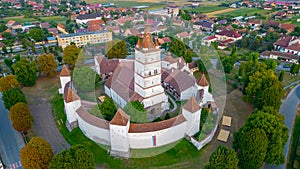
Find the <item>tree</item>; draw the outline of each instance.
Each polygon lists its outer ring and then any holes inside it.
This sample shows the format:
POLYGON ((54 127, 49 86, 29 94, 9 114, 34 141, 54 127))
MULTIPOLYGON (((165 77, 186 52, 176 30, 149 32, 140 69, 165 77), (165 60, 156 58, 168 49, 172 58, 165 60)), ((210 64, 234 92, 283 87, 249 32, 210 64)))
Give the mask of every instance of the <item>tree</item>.
POLYGON ((174 54, 179 57, 184 56, 185 56, 186 52, 186 47, 184 43, 179 39, 175 39, 171 42, 169 50, 174 54))
POLYGON ((194 55, 191 49, 189 48, 188 47, 186 54, 183 56, 186 62, 188 63, 192 62, 193 55, 194 55))
POLYGON ((86 57, 84 53, 84 50, 81 50, 79 54, 78 53, 78 57, 75 65, 77 67, 83 67, 85 65, 86 57))
POLYGON ((128 102, 124 108, 124 112, 125 112, 130 115, 130 119, 132 122, 141 123, 149 122, 148 117, 147 111, 144 109, 144 105, 141 102, 137 101, 131 101, 133 102, 128 102))
POLYGON ((76 145, 67 150, 65 150, 58 154, 54 156, 50 164, 48 169, 58 169, 56 168, 63 169, 67 169, 71 168, 76 169, 84 169, 82 168, 89 169, 94 169, 95 167, 95 163, 93 153, 92 153, 85 148, 84 146, 80 145, 76 145))
POLYGON ((268 139, 264 130, 256 128, 245 132, 241 131, 238 132, 242 132, 241 137, 238 141, 240 142, 236 143, 234 143, 239 145, 237 149, 238 153, 239 163, 240 168, 243 169, 260 169, 263 163, 266 156, 268 144, 268 139))
POLYGON ((245 100, 254 103, 255 107, 259 109, 260 109, 265 106, 271 106, 277 109, 277 111, 280 107, 281 103, 281 98, 283 97, 284 93, 283 85, 278 79, 275 74, 273 70, 267 69, 267 67, 265 64, 261 63, 256 66, 253 73, 249 76, 246 88, 245 89, 245 97, 244 95, 245 100))
POLYGON ((183 14, 181 16, 182 19, 189 21, 192 19, 191 15, 187 13, 183 14))
POLYGON ((284 69, 282 72, 281 70, 279 77, 278 76, 279 81, 281 81, 282 83, 285 73, 284 69))
POLYGON ((0 25, 0 32, 5 32, 3 31, 7 30, 8 27, 3 23, 1 24, 0 25))
MULTIPOLYGON (((253 114, 251 114, 247 120, 245 125, 241 128, 240 128, 238 132, 234 134, 234 142, 233 146, 235 149, 239 149, 244 145, 240 145, 241 142, 242 144, 242 140, 244 133, 249 131, 253 129, 263 129, 268 139, 268 143, 266 155, 263 161, 269 164, 274 164, 278 165, 284 163, 285 158, 283 152, 284 147, 286 142, 287 142, 289 136, 288 132, 288 128, 284 125, 284 119, 278 115, 271 114, 274 113, 274 109, 263 109, 265 110, 260 110, 253 114), (273 112, 271 113, 267 112, 270 110, 273 112)), ((248 138, 250 137, 246 138, 248 136, 245 136, 245 139, 250 139, 248 138)), ((260 143, 256 143, 259 144, 260 146, 260 143)))
POLYGON ((107 55, 109 59, 114 58, 125 58, 127 55, 126 45, 125 41, 121 40, 122 41, 117 41, 107 42, 107 47, 106 52, 107 50, 107 55))
POLYGON ((24 59, 22 59, 14 65, 13 66, 14 71, 18 81, 25 86, 31 86, 35 85, 35 84, 37 77, 37 67, 35 62, 30 62, 29 60, 22 58, 24 59))
POLYGON ((30 113, 29 107, 24 103, 23 102, 19 102, 11 107, 9 117, 12 123, 13 128, 18 131, 21 132, 26 131, 30 129, 33 123, 33 118, 30 113))
POLYGON ((23 147, 20 151, 20 155, 22 166, 25 169, 33 169, 31 168, 39 169, 43 169, 48 168, 50 162, 53 157, 54 154, 53 153, 51 145, 44 139, 40 137, 33 137, 28 144, 23 147))
POLYGON ((297 26, 291 34, 293 36, 295 36, 300 37, 300 26, 297 26))
POLYGON ((265 62, 266 66, 267 64, 267 69, 270 69, 274 71, 277 66, 277 62, 275 60, 271 59, 267 59, 265 62))
POLYGON ((3 92, 10 89, 15 88, 20 86, 18 85, 20 85, 15 76, 16 75, 10 75, 12 74, 8 75, 5 77, 1 77, 0 80, 0 92, 3 92))
POLYGON ((35 29, 31 29, 29 32, 29 36, 33 39, 36 41, 34 42, 40 42, 44 40, 46 36, 45 35, 43 30, 39 28, 33 28, 35 29))
POLYGON ((116 112, 117 110, 117 108, 115 104, 111 98, 109 97, 105 97, 105 98, 102 104, 100 104, 99 109, 100 111, 103 115, 106 120, 111 120, 116 112))
POLYGON ((293 64, 290 70, 290 73, 295 75, 296 74, 300 73, 299 72, 299 68, 300 68, 299 64, 293 64))
POLYGON ((74 86, 79 90, 82 91, 91 91, 95 90, 95 84, 97 84, 100 80, 99 75, 89 67, 87 66, 86 66, 79 68, 75 68, 73 75, 74 86))
POLYGON ((56 66, 55 58, 53 54, 43 54, 39 56, 37 60, 37 64, 39 72, 41 76, 52 77, 56 75, 57 73, 56 69, 57 65, 56 66))
POLYGON ((9 110, 12 106, 19 102, 27 103, 25 96, 22 91, 18 88, 12 88, 14 89, 7 90, 3 92, 3 96, 2 97, 5 107, 5 108, 9 110))
POLYGON ((237 169, 238 167, 238 163, 239 161, 235 152, 233 149, 229 149, 226 147, 222 145, 220 145, 211 155, 210 157, 208 166, 205 168, 210 169, 237 169))
POLYGON ((222 58, 221 62, 222 60, 223 69, 224 67, 224 72, 229 74, 232 70, 233 68, 232 58, 227 56, 227 57, 222 58))
POLYGON ((79 54, 81 49, 79 48, 75 45, 70 45, 66 47, 65 48, 63 52, 63 61, 68 64, 68 67, 72 70, 73 70, 77 60, 79 54))
POLYGON ((3 45, 2 50, 6 55, 8 53, 7 48, 8 47, 4 46, 3 45))

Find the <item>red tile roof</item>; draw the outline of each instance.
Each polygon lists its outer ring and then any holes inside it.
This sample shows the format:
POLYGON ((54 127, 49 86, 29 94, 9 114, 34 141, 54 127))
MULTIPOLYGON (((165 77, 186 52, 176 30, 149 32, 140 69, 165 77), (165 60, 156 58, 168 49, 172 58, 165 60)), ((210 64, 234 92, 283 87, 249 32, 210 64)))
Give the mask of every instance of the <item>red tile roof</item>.
POLYGON ((66 103, 68 103, 78 100, 80 100, 79 96, 73 92, 73 90, 69 87, 68 86, 67 90, 64 91, 64 99, 66 103))
POLYGON ((181 114, 176 117, 166 120, 160 122, 146 123, 142 124, 138 124, 134 123, 130 124, 129 133, 135 133, 152 132, 162 130, 176 126, 181 124, 186 121, 186 120, 182 114, 181 114))
POLYGON ((61 70, 60 76, 70 76, 70 70, 65 66, 67 65, 63 65, 62 72, 61 70))
POLYGON ((125 113, 121 108, 118 108, 118 109, 115 115, 112 120, 111 120, 109 124, 113 125, 117 125, 126 126, 129 120, 130 120, 130 116, 125 113))
POLYGON ((197 83, 199 86, 206 87, 204 86, 209 86, 209 83, 206 78, 204 74, 203 73, 201 77, 197 82, 197 83))
POLYGON ((241 37, 241 35, 237 32, 233 30, 224 30, 220 32, 219 31, 218 35, 230 37, 237 38, 241 37))
POLYGON ((279 40, 274 43, 274 45, 275 45, 283 47, 288 47, 290 41, 294 40, 296 38, 292 36, 284 36, 279 39, 279 40))
POLYGON ((201 108, 198 104, 194 97, 191 97, 188 101, 183 107, 184 109, 192 113, 194 113, 200 110, 201 108))
POLYGON ((286 49, 297 51, 300 51, 300 44, 299 43, 295 43, 295 44, 288 46, 286 49))

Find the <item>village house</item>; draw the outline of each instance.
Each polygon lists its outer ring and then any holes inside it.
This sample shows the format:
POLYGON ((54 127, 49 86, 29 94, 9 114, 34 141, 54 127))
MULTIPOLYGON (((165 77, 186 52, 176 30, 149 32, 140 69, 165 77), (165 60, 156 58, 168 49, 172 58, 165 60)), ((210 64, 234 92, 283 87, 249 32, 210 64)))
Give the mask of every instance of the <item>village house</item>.
POLYGON ((295 25, 293 24, 280 24, 280 28, 283 29, 287 30, 287 33, 290 33, 294 31, 295 27, 295 25))
POLYGON ((279 39, 279 40, 274 43, 274 49, 280 52, 287 53, 289 53, 300 56, 300 38, 298 38, 294 36, 284 36, 279 39))
POLYGON ((271 59, 280 60, 286 62, 299 64, 299 58, 300 56, 298 55, 293 54, 291 53, 287 53, 276 51, 265 51, 260 54, 260 57, 264 59, 271 59))
POLYGON ((262 20, 252 19, 251 18, 248 22, 249 26, 253 29, 255 30, 259 30, 262 24, 262 20))
POLYGON ((99 13, 93 13, 91 14, 79 14, 76 18, 76 23, 80 25, 83 24, 87 24, 88 21, 97 20, 98 20, 102 19, 103 15, 99 13))
POLYGON ((214 24, 210 22, 202 21, 198 22, 196 22, 193 24, 193 28, 196 29, 200 29, 204 31, 211 32, 213 31, 214 24))
POLYGON ((136 28, 131 28, 127 29, 124 33, 124 36, 137 36, 141 34, 139 30, 136 28))
POLYGON ((181 32, 181 33, 176 34, 176 38, 177 37, 183 41, 183 40, 187 38, 190 39, 190 37, 191 37, 189 33, 185 32, 181 32))

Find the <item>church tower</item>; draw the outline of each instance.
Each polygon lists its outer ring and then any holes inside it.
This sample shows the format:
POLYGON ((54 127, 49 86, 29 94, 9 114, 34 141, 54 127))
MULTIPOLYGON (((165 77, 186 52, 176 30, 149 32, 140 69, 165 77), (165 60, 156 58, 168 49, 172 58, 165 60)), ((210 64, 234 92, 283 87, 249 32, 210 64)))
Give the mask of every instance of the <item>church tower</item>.
POLYGON ((164 90, 161 84, 161 59, 159 46, 157 41, 153 42, 151 34, 149 25, 147 25, 145 29, 144 34, 142 41, 139 38, 135 50, 134 73, 134 91, 143 97, 143 104, 146 109, 155 105, 159 106, 160 112, 165 111, 168 107, 168 98, 164 92, 164 90))

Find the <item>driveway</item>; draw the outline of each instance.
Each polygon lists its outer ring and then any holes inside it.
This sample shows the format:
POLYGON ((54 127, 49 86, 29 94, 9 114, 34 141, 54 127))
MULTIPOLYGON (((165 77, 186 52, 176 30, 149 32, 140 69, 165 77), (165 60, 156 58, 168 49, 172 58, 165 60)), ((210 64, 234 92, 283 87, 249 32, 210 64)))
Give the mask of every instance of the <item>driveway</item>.
POLYGON ((13 129, 11 122, 9 118, 9 112, 4 106, 2 99, 2 93, 0 93, 0 155, 3 161, 4 165, 8 167, 8 169, 9 169, 13 167, 16 169, 20 169, 22 168, 19 161, 20 161, 20 157, 19 152, 21 148, 25 145, 22 137, 20 133, 13 129))
POLYGON ((289 149, 290 141, 292 133, 293 126, 296 113, 296 108, 300 101, 300 85, 298 85, 290 92, 286 100, 284 101, 283 102, 280 109, 280 114, 283 114, 285 117, 285 124, 289 129, 289 138, 284 148, 284 154, 286 158, 286 163, 279 166, 271 165, 266 165, 265 164, 264 169, 285 169, 286 167, 287 160, 289 153, 289 149))
POLYGON ((50 104, 46 99, 41 97, 37 97, 35 103, 31 103, 30 106, 31 113, 34 119, 34 121, 33 128, 36 135, 43 138, 47 140, 47 142, 51 144, 51 145, 55 155, 56 154, 66 149, 70 148, 70 146, 63 137, 61 133, 59 131, 56 125, 54 120, 55 120, 52 114, 52 109, 50 104))

